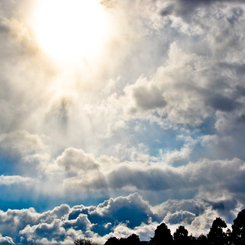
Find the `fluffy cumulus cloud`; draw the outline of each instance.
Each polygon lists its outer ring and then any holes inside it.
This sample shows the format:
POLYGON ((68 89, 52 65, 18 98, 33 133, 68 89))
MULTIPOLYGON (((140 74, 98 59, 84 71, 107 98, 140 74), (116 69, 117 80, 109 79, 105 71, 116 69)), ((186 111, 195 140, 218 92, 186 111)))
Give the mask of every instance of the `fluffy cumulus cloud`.
POLYGON ((160 222, 165 222, 173 233, 179 225, 184 225, 194 236, 207 232, 214 219, 219 215, 230 225, 240 209, 244 208, 245 165, 244 138, 245 120, 245 87, 244 82, 245 66, 244 62, 245 8, 244 1, 212 0, 137 0, 92 0, 93 4, 74 0, 69 3, 63 2, 58 14, 55 7, 57 2, 31 0, 11 1, 3 0, 0 4, 0 164, 0 244, 68 244, 79 238, 89 238, 101 245, 111 236, 125 237, 135 233, 143 240, 149 239, 160 222), (67 23, 52 49, 58 52, 50 52, 50 43, 47 23, 59 30, 59 22, 53 21, 67 15, 67 23), (101 37, 97 38, 98 29, 103 29, 101 37), (79 45, 70 41, 80 39, 79 45), (79 14, 83 9, 90 14, 79 14), (81 23, 86 23, 91 28, 86 28, 81 23), (89 36, 91 40, 82 42, 89 36))
POLYGON ((96 162, 95 157, 91 154, 85 154, 82 150, 78 150, 70 148, 68 149, 66 149, 60 157, 58 157, 57 161, 58 165, 63 166, 67 172, 74 170, 74 171, 78 170, 82 170, 86 171, 88 170, 97 169, 98 168, 98 164, 96 164, 96 162))
MULTIPOLYGON (((169 200, 159 205, 153 206, 143 199, 137 192, 126 197, 111 198, 96 206, 89 206, 79 205, 72 207, 66 205, 62 205, 50 211, 39 213, 32 208, 19 210, 9 210, 5 212, 1 211, 1 223, 0 228, 3 235, 1 239, 11 244, 66 244, 72 243, 75 239, 84 238, 89 238, 96 242, 103 243, 110 237, 115 236, 119 238, 128 236, 135 232, 143 240, 149 240, 160 221, 168 224, 172 231, 176 228, 177 224, 181 224, 189 228, 193 234, 199 234, 204 231, 208 231, 213 220, 220 212, 207 201, 198 198, 180 201, 176 200, 169 200)), ((227 209, 227 213, 233 211, 235 205, 227 209)))

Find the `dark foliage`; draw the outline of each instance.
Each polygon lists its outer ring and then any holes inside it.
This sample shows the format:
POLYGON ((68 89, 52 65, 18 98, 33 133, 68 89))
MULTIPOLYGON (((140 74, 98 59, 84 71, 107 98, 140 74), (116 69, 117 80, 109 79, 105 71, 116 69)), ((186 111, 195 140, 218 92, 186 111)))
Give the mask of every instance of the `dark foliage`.
POLYGON ((231 236, 233 244, 236 245, 240 245, 245 244, 245 209, 243 209, 238 215, 236 219, 233 222, 232 228, 232 232, 231 236))
POLYGON ((204 245, 208 244, 208 240, 206 236, 202 234, 196 239, 196 244, 200 245, 204 245))
MULTIPOLYGON (((188 231, 186 230, 184 226, 179 226, 175 232, 172 237, 170 230, 165 223, 160 224, 155 231, 154 237, 151 238, 150 241, 140 241, 139 237, 135 233, 126 238, 119 239, 115 237, 109 238, 104 245, 180 245, 184 244, 193 245, 245 245, 245 209, 238 214, 237 218, 233 221, 232 230, 228 229, 226 230, 227 226, 225 222, 219 217, 214 220, 209 232, 207 236, 202 234, 198 237, 193 237, 192 235, 188 235, 188 231)), ((92 240, 85 239, 75 240, 74 245, 96 245, 90 241, 92 240)))
POLYGON ((106 242, 105 245, 120 245, 120 240, 115 237, 113 237, 109 238, 106 242))
POLYGON ((175 244, 179 245, 188 243, 189 238, 188 236, 188 232, 183 226, 179 226, 179 227, 176 231, 173 236, 174 238, 175 244))
POLYGON ((74 241, 74 245, 92 245, 93 244, 94 245, 91 240, 87 239, 78 239, 74 241))
POLYGON ((222 245, 226 244, 226 234, 223 230, 223 228, 226 228, 227 226, 225 222, 221 219, 220 218, 216 218, 213 223, 209 232, 207 236, 208 237, 208 241, 210 245, 222 245))
POLYGON ((153 238, 151 238, 150 244, 155 245, 162 245, 167 244, 165 245, 171 244, 173 243, 173 239, 170 231, 165 223, 163 223, 159 225, 155 231, 155 234, 153 238))
POLYGON ((120 239, 120 245, 139 245, 141 244, 140 241, 139 237, 137 235, 133 234, 132 235, 125 239, 120 239))

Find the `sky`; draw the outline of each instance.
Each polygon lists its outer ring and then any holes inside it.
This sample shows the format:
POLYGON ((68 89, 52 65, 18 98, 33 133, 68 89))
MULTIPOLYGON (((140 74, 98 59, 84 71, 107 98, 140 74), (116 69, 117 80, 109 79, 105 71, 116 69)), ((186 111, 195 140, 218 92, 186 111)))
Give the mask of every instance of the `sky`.
POLYGON ((72 244, 75 239, 86 237, 101 245, 110 237, 126 237, 134 233, 142 240, 149 240, 157 226, 162 222, 166 223, 173 233, 180 224, 195 236, 207 233, 214 219, 219 216, 230 226, 240 210, 245 207, 244 189, 245 185, 245 44, 245 4, 243 0, 89 0, 0 0, 0 193, 0 244, 72 244))

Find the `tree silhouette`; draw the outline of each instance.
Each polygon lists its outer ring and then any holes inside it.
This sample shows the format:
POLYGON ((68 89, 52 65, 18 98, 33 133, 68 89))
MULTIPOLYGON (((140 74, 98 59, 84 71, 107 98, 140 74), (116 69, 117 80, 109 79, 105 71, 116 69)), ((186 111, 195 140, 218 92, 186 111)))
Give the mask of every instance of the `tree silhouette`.
MULTIPOLYGON (((137 235, 133 234, 126 238, 121 238, 120 240, 114 237, 108 239, 104 245, 180 245, 184 244, 193 245, 245 245, 245 209, 239 213, 237 217, 233 222, 232 231, 228 228, 226 232, 224 230, 227 226, 225 222, 220 218, 216 218, 213 222, 209 232, 206 236, 202 234, 198 237, 188 236, 188 232, 183 226, 179 226, 173 236, 165 223, 160 224, 155 231, 154 237, 148 242, 147 241, 141 242, 137 235)), ((92 245, 91 240, 81 239, 74 242, 75 245, 92 245)))
POLYGON ((216 218, 213 222, 213 223, 207 236, 209 244, 214 245, 224 245, 226 242, 226 234, 223 230, 222 228, 226 228, 227 226, 225 222, 220 218, 216 218))
POLYGON ((173 236, 174 236, 175 245, 176 244, 186 244, 188 241, 188 231, 183 227, 185 226, 179 226, 177 230, 176 231, 173 236))
POLYGON ((184 244, 192 245, 196 245, 197 244, 197 240, 196 237, 195 237, 191 235, 189 236, 188 237, 187 243, 184 244))
POLYGON ((151 240, 150 243, 153 245, 164 245, 164 244, 168 245, 173 243, 173 238, 170 231, 165 223, 163 223, 159 225, 155 231, 155 235, 154 236, 151 240))
POLYGON ((226 234, 226 243, 227 245, 231 245, 232 243, 232 233, 230 229, 227 229, 226 234))
POLYGON ((74 241, 74 245, 92 245, 92 241, 89 239, 78 239, 74 241))
POLYGON ((208 240, 206 236, 202 234, 196 239, 196 244, 201 245, 207 245, 208 244, 208 240))
POLYGON ((140 245, 140 241, 139 236, 135 235, 137 234, 132 234, 132 235, 128 237, 125 241, 127 245, 140 245))
POLYGON ((232 236, 231 234, 233 244, 238 245, 244 245, 245 243, 245 209, 243 209, 238 215, 236 219, 233 221, 232 230, 232 236))
POLYGON ((120 240, 115 237, 113 237, 109 238, 106 242, 105 245, 120 245, 120 240))

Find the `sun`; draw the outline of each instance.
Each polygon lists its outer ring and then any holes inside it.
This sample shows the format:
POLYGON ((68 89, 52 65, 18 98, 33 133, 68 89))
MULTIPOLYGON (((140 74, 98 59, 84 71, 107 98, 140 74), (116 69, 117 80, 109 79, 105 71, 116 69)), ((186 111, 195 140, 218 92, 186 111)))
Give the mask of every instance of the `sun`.
POLYGON ((47 54, 58 61, 75 61, 90 55, 96 55, 102 47, 105 40, 108 34, 108 28, 109 24, 108 15, 101 4, 96 0, 40 0, 38 5, 36 6, 36 10, 34 14, 34 32, 38 43, 41 49, 47 54))

